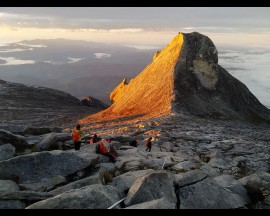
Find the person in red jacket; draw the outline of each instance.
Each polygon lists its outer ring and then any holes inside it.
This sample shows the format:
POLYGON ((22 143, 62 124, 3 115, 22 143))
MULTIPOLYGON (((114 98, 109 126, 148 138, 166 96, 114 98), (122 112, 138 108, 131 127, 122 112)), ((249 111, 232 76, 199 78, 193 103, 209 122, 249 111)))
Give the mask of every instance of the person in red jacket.
POLYGON ((109 157, 112 162, 116 162, 115 157, 109 152, 104 143, 106 141, 104 138, 103 140, 99 142, 99 151, 101 154, 106 156, 109 157))

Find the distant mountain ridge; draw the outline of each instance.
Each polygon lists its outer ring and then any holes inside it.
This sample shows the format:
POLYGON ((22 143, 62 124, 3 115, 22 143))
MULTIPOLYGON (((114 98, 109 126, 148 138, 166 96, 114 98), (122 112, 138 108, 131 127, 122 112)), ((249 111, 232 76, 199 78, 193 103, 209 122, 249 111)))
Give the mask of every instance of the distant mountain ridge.
POLYGON ((109 94, 117 83, 121 81, 124 77, 134 77, 144 68, 152 57, 154 50, 144 50, 126 46, 76 40, 56 39, 44 40, 38 39, 29 41, 21 41, 16 43, 8 44, 8 46, 0 47, 0 78, 7 81, 33 85, 38 85, 65 91, 79 98, 86 97, 90 95, 108 104, 110 103, 109 94), (10 57, 21 61, 20 65, 4 65, 7 60, 12 61, 10 57), (90 85, 80 85, 80 91, 72 89, 77 86, 81 80, 88 80, 90 85), (30 60, 35 62, 32 64, 22 64, 24 60, 25 62, 30 60), (104 82, 107 77, 110 77, 108 81, 104 82), (92 84, 91 80, 94 80, 92 84))
POLYGON ((101 106, 93 107, 87 107, 82 105, 79 99, 74 97, 67 93, 58 90, 36 86, 27 86, 22 84, 7 82, 0 79, 0 102, 1 100, 0 109, 0 120, 1 118, 0 126, 13 125, 31 126, 42 127, 46 126, 55 127, 64 127, 76 125, 77 120, 80 115, 82 117, 102 110, 101 106))

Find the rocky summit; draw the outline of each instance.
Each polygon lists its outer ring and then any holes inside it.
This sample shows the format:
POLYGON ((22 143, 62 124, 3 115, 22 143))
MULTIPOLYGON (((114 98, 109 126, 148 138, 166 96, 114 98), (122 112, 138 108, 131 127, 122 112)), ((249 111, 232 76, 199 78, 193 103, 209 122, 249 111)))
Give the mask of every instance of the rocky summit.
MULTIPOLYGON (((125 79, 109 94, 112 105, 107 109, 79 120, 84 134, 80 150, 75 152, 71 134, 72 127, 61 130, 31 126, 27 128, 16 126, 16 122, 22 123, 16 113, 9 117, 11 126, 0 129, 0 209, 176 209, 270 209, 270 139, 269 110, 265 108, 243 84, 218 65, 217 51, 211 39, 196 32, 188 34, 179 33, 168 46, 154 55, 153 60, 140 74, 129 82, 125 79), (116 162, 110 162, 109 158, 96 152, 96 143, 90 144, 90 140, 96 132, 98 140, 111 138, 111 143, 103 142, 115 149, 116 162), (152 147, 150 152, 146 150, 146 140, 152 136, 152 147), (137 146, 129 145, 132 140, 137 140, 137 146)), ((29 107, 39 100, 42 94, 30 93, 40 89, 18 86, 22 95, 24 88, 34 99, 17 100, 21 95, 13 90, 7 95, 7 87, 11 83, 1 82, 1 94, 6 93, 7 104, 25 103, 23 107, 31 114, 29 107)), ((79 109, 77 100, 61 93, 58 97, 50 98, 54 100, 61 96, 70 100, 61 103, 64 108, 66 104, 77 109, 68 110, 68 113, 79 109)), ((46 114, 53 107, 41 102, 42 106, 39 117, 46 114)), ((45 122, 45 118, 41 119, 37 118, 32 123, 45 122)), ((59 108, 59 116, 68 114, 59 108)), ((48 97, 52 90, 47 90, 44 97, 48 97)), ((54 108, 58 108, 57 103, 53 100, 54 108)))
POLYGON ((218 63, 218 51, 209 37, 196 32, 191 33, 180 33, 162 50, 156 52, 151 63, 136 77, 128 83, 125 78, 114 90, 109 97, 113 103, 109 108, 95 115, 90 116, 81 120, 82 125, 92 121, 103 120, 118 119, 123 117, 131 119, 144 119, 161 116, 173 113, 177 114, 193 115, 203 117, 225 119, 240 119, 255 123, 265 123, 270 124, 270 110, 260 103, 256 97, 251 93, 245 85, 231 75, 223 68, 218 63))

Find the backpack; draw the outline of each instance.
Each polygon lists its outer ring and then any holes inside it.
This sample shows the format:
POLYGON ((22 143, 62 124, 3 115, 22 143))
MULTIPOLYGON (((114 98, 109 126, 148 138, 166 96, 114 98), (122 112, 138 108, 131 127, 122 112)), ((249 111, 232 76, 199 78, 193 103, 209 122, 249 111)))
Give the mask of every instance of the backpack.
POLYGON ((79 132, 77 131, 73 131, 72 137, 73 135, 73 140, 74 142, 78 142, 79 140, 79 132))
POLYGON ((100 153, 100 144, 98 142, 95 147, 95 149, 96 153, 100 153))

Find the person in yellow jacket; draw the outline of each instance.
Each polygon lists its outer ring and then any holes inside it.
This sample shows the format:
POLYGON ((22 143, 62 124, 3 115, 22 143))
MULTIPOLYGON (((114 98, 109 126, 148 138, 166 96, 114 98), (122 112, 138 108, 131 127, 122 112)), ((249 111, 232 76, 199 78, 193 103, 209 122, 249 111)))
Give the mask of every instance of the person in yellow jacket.
POLYGON ((72 138, 74 142, 75 150, 76 152, 76 150, 80 150, 81 144, 81 138, 83 137, 83 133, 80 129, 80 125, 78 125, 77 124, 76 129, 75 128, 72 132, 72 138))

